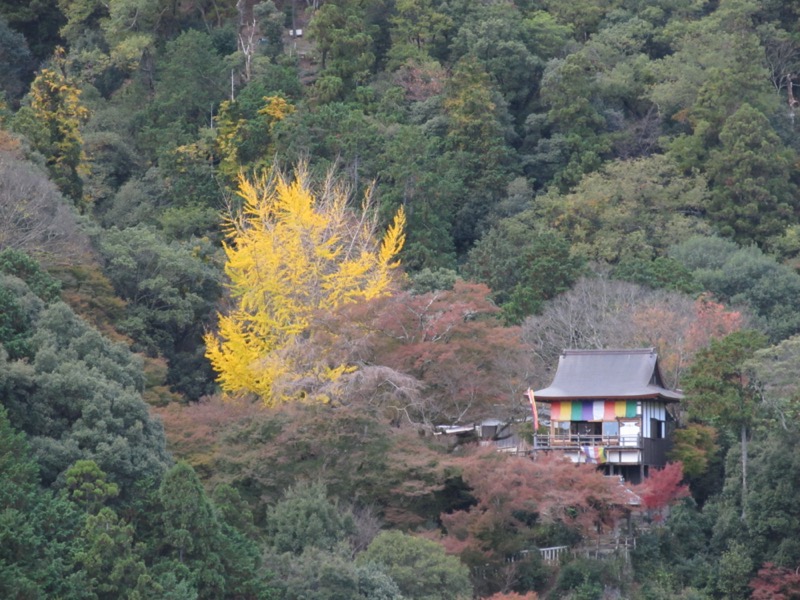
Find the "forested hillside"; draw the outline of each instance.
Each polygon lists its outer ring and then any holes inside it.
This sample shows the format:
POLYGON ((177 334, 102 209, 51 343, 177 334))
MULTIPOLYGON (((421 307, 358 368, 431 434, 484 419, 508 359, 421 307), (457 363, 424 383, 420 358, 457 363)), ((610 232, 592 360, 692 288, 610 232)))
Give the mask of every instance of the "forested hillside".
POLYGON ((776 0, 0 0, 0 598, 418 600, 572 598, 800 598, 800 374, 800 140, 795 122, 800 64, 800 4, 776 0), (631 509, 623 488, 588 465, 566 466, 553 457, 513 458, 433 433, 437 425, 468 425, 486 418, 523 421, 531 412, 523 391, 548 385, 564 348, 637 348, 656 347, 667 385, 684 390, 670 465, 634 490, 644 503, 631 509), (568 555, 557 565, 542 562, 537 547, 597 545, 621 520, 633 526, 638 546, 624 559, 568 555))

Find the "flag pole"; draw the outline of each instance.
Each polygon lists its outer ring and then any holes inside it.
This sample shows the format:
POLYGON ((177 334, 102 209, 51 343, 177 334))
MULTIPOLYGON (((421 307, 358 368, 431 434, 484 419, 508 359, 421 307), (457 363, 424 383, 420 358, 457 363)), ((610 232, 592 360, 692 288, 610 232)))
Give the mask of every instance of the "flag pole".
POLYGON ((534 434, 538 429, 539 424, 538 421, 538 412, 535 399, 533 390, 529 387, 526 394, 530 402, 532 408, 533 420, 533 424, 534 434))

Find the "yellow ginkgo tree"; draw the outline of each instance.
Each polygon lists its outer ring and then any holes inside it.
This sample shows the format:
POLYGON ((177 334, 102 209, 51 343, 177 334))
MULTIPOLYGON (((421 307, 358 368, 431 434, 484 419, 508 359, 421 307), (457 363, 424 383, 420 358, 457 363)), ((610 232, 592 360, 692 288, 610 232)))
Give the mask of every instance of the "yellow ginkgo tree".
POLYGON ((242 210, 226 221, 228 239, 224 246, 227 259, 225 269, 230 280, 231 310, 219 316, 218 332, 206 335, 206 353, 217 374, 217 380, 225 393, 236 395, 256 394, 267 406, 294 399, 276 391, 274 382, 288 378, 313 378, 322 382, 335 380, 350 369, 347 365, 316 365, 313 373, 296 372, 300 365, 293 364, 292 352, 285 352, 308 328, 314 316, 350 303, 371 299, 390 293, 393 279, 392 272, 399 264, 397 256, 404 243, 405 214, 400 209, 380 241, 377 236, 377 218, 367 199, 357 211, 348 206, 348 191, 330 176, 318 192, 311 191, 307 170, 301 166, 290 176, 275 170, 252 180, 240 175, 238 193, 243 201, 242 210))

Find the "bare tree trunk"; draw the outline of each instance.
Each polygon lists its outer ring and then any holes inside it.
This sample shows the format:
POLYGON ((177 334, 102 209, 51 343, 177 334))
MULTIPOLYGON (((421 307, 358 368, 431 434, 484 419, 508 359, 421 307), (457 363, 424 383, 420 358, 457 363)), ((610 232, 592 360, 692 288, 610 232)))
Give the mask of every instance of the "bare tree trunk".
POLYGON ((741 512, 741 519, 744 520, 746 516, 747 479, 747 427, 744 423, 741 428, 742 479, 741 512))
POLYGON ((153 93, 155 89, 155 82, 154 84, 155 73, 154 60, 152 54, 148 48, 144 48, 139 61, 139 69, 145 84, 150 92, 153 93))
POLYGON ((253 57, 255 53, 257 43, 256 38, 256 34, 257 30, 255 16, 251 19, 252 22, 248 25, 246 10, 247 6, 245 0, 238 0, 236 6, 239 16, 239 24, 237 37, 239 50, 242 52, 245 58, 244 75, 244 81, 248 83, 251 79, 251 69, 253 57))
POLYGON ((789 108, 789 118, 794 126, 795 113, 796 109, 800 103, 795 97, 793 93, 793 89, 794 83, 793 84, 794 76, 790 73, 785 76, 787 91, 787 100, 789 108))

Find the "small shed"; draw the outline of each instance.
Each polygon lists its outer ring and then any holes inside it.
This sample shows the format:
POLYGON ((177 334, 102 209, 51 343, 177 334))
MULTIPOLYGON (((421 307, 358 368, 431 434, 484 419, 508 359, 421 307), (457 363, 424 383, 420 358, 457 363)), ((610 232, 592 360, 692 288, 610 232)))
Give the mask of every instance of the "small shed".
POLYGON ((674 424, 668 405, 684 398, 681 392, 665 388, 654 348, 638 349, 566 350, 560 356, 557 372, 550 386, 534 392, 536 402, 549 405, 549 426, 534 435, 534 451, 560 451, 574 461, 602 464, 609 475, 620 475, 633 482, 641 481, 651 467, 659 468, 665 466, 674 424))

